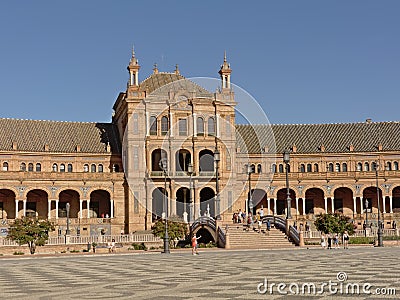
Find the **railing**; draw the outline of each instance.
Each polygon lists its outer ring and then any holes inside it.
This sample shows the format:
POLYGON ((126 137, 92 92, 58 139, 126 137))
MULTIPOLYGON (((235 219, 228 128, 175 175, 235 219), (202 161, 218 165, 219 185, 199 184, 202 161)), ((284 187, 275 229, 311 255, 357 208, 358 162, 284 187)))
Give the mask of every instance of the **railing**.
MULTIPOLYGON (((276 228, 280 230, 286 234, 287 225, 286 220, 280 217, 269 215, 263 217, 262 222, 266 224, 268 219, 275 227, 276 228)), ((292 226, 290 226, 289 229, 289 234, 288 239, 289 239, 294 242, 297 246, 300 244, 300 239, 298 231, 292 226)))
MULTIPOLYGON (((213 218, 204 216, 202 216, 194 221, 191 226, 190 229, 192 233, 198 227, 206 225, 211 228, 215 233, 216 231, 216 222, 213 218)), ((223 246, 225 245, 226 240, 225 233, 221 227, 218 227, 218 233, 217 231, 218 237, 219 242, 220 240, 220 245, 223 246)))
MULTIPOLYGON (((364 230, 355 230, 352 236, 355 237, 363 237, 367 236, 368 237, 372 237, 377 236, 377 229, 373 229, 371 230, 367 230, 367 232, 364 230)), ((383 236, 400 236, 400 229, 382 229, 382 232, 383 236)), ((304 231, 304 238, 310 239, 319 238, 321 237, 321 232, 317 231, 304 231)))
POLYGON ((289 237, 297 246, 300 245, 300 239, 299 232, 292 226, 290 226, 289 231, 289 237))
POLYGON ((75 180, 79 174, 80 181, 83 180, 123 180, 124 174, 123 172, 104 172, 100 173, 98 172, 94 173, 90 172, 48 172, 40 171, 42 172, 22 171, 0 171, 0 179, 18 178, 18 179, 23 181, 28 180, 75 180))

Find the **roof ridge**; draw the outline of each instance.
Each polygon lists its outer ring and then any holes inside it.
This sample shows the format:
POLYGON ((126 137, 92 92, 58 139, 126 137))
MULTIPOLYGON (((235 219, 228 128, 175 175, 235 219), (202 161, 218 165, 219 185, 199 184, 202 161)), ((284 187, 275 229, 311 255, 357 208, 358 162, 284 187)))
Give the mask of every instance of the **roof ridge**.
POLYGON ((31 119, 13 118, 1 118, 0 116, 0 121, 3 120, 7 120, 24 121, 28 121, 43 122, 62 123, 69 123, 86 124, 114 124, 111 122, 94 122, 76 121, 50 120, 43 120, 31 119))
POLYGON ((156 75, 163 74, 174 75, 182 77, 182 79, 183 79, 187 78, 183 76, 184 75, 173 73, 175 72, 158 72, 157 74, 153 73, 152 73, 147 77, 139 83, 139 86, 144 82, 149 79, 153 76, 158 76, 156 75))
POLYGON ((362 124, 399 124, 400 122, 400 121, 377 121, 373 122, 346 122, 326 123, 299 123, 301 124, 291 123, 265 124, 237 124, 235 125, 242 126, 255 126, 259 125, 272 126, 308 126, 313 125, 311 126, 331 125, 343 125, 362 124))

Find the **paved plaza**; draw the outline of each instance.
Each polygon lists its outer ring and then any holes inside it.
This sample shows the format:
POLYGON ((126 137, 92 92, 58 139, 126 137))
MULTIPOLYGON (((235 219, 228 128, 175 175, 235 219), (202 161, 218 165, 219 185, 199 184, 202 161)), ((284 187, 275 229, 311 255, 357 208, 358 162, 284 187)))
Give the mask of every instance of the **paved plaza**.
POLYGON ((59 257, 36 257, 0 258, 0 299, 7 299, 183 299, 284 299, 288 297, 277 291, 276 287, 280 282, 288 285, 279 291, 290 293, 288 286, 292 284, 291 289, 295 291, 296 283, 300 288, 303 283, 315 283, 318 293, 322 283, 349 283, 362 285, 368 283, 372 286, 368 290, 371 294, 349 295, 338 292, 331 296, 327 286, 321 289, 325 294, 304 294, 289 297, 296 298, 367 299, 398 298, 400 293, 400 267, 399 258, 400 248, 366 248, 358 248, 333 250, 311 249, 248 251, 230 251, 220 250, 204 251, 195 257, 188 252, 177 252, 166 255, 157 253, 135 254, 89 255, 75 255, 59 257), (374 295, 376 288, 395 288, 398 295, 384 296, 374 295), (272 282, 276 285, 271 295, 270 290, 264 291, 266 278, 268 287, 272 282))

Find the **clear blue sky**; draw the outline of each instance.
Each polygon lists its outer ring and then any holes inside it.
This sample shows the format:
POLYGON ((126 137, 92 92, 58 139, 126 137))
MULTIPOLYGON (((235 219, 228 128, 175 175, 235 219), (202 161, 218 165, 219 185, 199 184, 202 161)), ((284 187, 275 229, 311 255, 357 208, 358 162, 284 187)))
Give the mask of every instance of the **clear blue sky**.
POLYGON ((232 81, 252 94, 264 109, 272 123, 312 123, 359 122, 371 117, 375 121, 399 121, 400 100, 400 1, 224 1, 15 1, 0 1, 0 79, 1 117, 74 121, 110 121, 113 103, 119 92, 125 89, 128 77, 127 68, 133 43, 141 65, 140 80, 144 79, 152 72, 153 64, 157 61, 160 71, 172 71, 178 62, 182 74, 187 77, 203 76, 217 77, 225 48, 233 70, 232 81))

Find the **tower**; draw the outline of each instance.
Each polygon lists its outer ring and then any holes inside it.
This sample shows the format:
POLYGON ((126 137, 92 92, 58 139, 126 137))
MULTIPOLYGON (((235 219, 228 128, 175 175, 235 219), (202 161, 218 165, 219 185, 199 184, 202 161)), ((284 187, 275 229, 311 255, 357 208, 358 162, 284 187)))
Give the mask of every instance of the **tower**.
POLYGON ((227 61, 226 54, 226 50, 224 53, 224 61, 220 68, 219 73, 221 78, 222 84, 222 89, 229 89, 231 88, 230 83, 230 76, 232 71, 230 67, 230 65, 227 61))
POLYGON ((136 86, 136 88, 139 84, 139 77, 138 77, 140 66, 136 57, 135 56, 134 48, 132 46, 132 55, 131 59, 127 68, 129 72, 129 86, 136 86))

